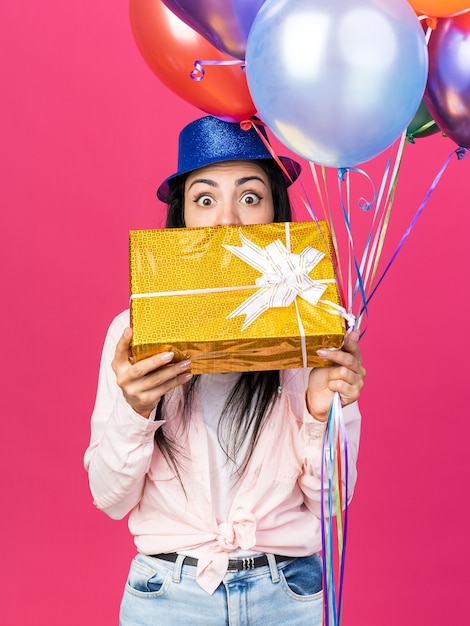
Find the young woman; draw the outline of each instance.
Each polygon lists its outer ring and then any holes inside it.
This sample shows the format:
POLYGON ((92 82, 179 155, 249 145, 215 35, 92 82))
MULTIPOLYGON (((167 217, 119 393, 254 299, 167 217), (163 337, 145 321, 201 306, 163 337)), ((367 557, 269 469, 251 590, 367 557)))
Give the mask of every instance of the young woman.
MULTIPOLYGON (((215 374, 191 377, 191 362, 173 363, 171 351, 134 363, 130 355, 129 312, 124 311, 111 324, 104 345, 90 444, 84 457, 95 505, 115 520, 127 515, 138 553, 132 563, 121 606, 120 626, 181 626, 231 626, 320 625, 322 621, 322 588, 320 515, 322 443, 328 409, 335 391, 340 393, 349 440, 349 494, 354 490, 361 415, 356 404, 365 376, 355 331, 346 337, 342 350, 318 352, 335 365, 311 370, 300 369, 269 372, 215 374)), ((281 171, 254 128, 206 117, 189 124, 180 134, 178 172, 163 182, 157 196, 169 204, 167 227, 257 224, 292 220, 287 187, 300 173, 300 165, 281 156, 286 172, 281 171)))

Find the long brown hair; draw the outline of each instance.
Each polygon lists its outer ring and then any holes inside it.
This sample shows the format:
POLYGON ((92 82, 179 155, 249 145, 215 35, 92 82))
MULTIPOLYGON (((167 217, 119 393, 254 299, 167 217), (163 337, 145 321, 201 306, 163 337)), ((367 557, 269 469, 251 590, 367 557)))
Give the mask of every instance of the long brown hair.
MULTIPOLYGON (((246 470, 263 428, 267 421, 277 399, 280 383, 280 371, 266 371, 264 372, 246 372, 242 373, 229 394, 222 410, 218 426, 218 440, 228 459, 237 465, 237 479, 241 478, 246 470), (247 437, 251 437, 243 460, 238 460, 239 454, 247 437)), ((268 176, 271 186, 274 210, 274 222, 292 221, 292 211, 285 179, 278 165, 271 159, 256 161, 268 176)), ((184 189, 186 176, 181 176, 171 182, 166 227, 171 228, 185 227, 184 218, 184 189)), ((184 453, 178 443, 168 436, 164 425, 155 432, 155 440, 159 449, 182 483, 179 460, 184 453)), ((194 376, 184 388, 184 405, 182 417, 183 426, 186 430, 191 415, 194 393, 197 389, 199 376, 194 376)), ((162 397, 157 407, 156 419, 165 419, 165 408, 166 398, 162 397)))

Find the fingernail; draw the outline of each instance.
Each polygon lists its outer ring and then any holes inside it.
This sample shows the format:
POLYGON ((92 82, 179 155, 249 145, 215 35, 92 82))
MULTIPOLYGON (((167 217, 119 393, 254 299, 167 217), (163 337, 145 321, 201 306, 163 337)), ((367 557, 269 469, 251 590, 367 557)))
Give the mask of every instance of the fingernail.
POLYGON ((192 377, 192 374, 190 373, 188 373, 184 375, 183 374, 182 378, 184 382, 185 382, 189 381, 192 377))
POLYGON ((328 349, 319 349, 318 351, 317 349, 317 353, 320 357, 324 358, 328 358, 330 354, 330 353, 328 349))
POLYGON ((174 356, 174 352, 164 352, 160 354, 160 356, 162 361, 168 362, 172 360, 174 356))
POLYGON ((190 366, 191 362, 190 360, 185 360, 187 361, 184 361, 179 364, 181 369, 185 369, 190 366))
POLYGON ((130 328, 126 328, 123 333, 125 338, 127 339, 131 337, 132 331, 132 329, 130 328))

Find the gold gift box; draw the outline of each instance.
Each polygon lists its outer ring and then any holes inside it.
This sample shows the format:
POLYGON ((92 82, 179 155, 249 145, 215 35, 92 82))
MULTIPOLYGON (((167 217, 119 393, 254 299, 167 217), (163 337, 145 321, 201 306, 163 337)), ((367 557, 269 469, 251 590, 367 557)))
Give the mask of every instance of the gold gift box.
POLYGON ((321 347, 340 348, 346 331, 343 318, 310 303, 299 296, 290 305, 266 309, 243 330, 245 315, 230 316, 242 303, 262 289, 256 281, 262 276, 262 272, 223 246, 242 247, 242 237, 262 249, 278 240, 290 252, 298 255, 309 246, 325 254, 308 275, 310 279, 324 281, 326 289, 320 299, 341 306, 333 265, 330 234, 326 222, 299 222, 240 226, 230 226, 130 231, 130 246, 131 322, 133 329, 132 351, 136 361, 171 349, 175 354, 175 360, 192 359, 191 371, 195 374, 271 370, 326 365, 315 352, 321 347))

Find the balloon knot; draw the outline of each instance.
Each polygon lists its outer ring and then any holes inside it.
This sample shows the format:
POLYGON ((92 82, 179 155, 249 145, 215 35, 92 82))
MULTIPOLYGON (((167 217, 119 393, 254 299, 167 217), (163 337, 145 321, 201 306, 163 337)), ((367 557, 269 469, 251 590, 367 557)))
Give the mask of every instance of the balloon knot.
POLYGON ((426 21, 427 26, 433 30, 435 30, 437 26, 438 20, 436 17, 428 17, 427 16, 426 21))
POLYGON ((257 131, 256 126, 262 127, 266 126, 265 125, 262 121, 255 117, 255 118, 248 119, 240 121, 240 126, 242 130, 249 131, 252 127, 256 129, 257 131))
POLYGON ((240 128, 245 131, 249 131, 253 124, 253 121, 251 120, 243 120, 241 121, 240 122, 240 128))
POLYGON ((462 146, 455 150, 458 160, 460 160, 462 159, 466 156, 467 150, 468 149, 462 146))

